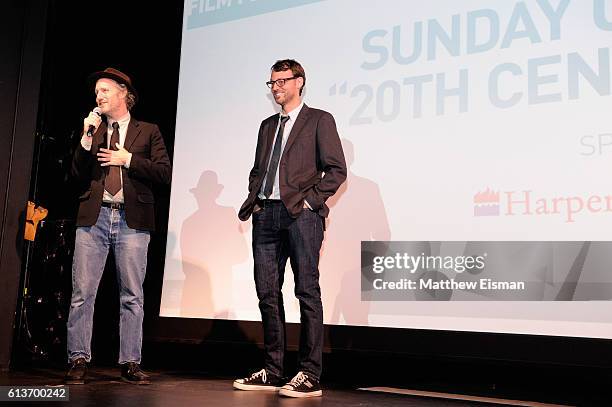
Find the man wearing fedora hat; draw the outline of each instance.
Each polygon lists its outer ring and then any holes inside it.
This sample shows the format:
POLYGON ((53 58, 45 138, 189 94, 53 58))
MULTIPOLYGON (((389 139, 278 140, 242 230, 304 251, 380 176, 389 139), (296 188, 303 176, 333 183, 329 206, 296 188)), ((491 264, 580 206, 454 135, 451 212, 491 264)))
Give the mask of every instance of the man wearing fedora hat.
POLYGON ((122 379, 133 384, 149 384, 149 377, 140 369, 143 314, 143 282, 145 277, 150 233, 155 228, 153 184, 169 184, 171 175, 171 167, 162 136, 157 125, 136 120, 129 114, 138 98, 130 77, 117 69, 108 68, 94 73, 89 78, 95 90, 97 108, 84 119, 82 137, 73 157, 72 174, 79 182, 80 198, 72 273, 73 288, 67 330, 68 361, 71 365, 64 380, 69 384, 85 384, 87 365, 91 359, 90 348, 95 298, 108 253, 111 248, 115 261, 120 294, 120 344, 119 361, 122 379))

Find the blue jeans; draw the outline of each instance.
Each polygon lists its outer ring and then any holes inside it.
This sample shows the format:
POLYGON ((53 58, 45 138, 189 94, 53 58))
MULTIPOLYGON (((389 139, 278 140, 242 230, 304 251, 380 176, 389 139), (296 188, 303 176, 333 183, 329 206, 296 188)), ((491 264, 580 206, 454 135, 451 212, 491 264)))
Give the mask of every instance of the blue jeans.
POLYGON ((99 283, 103 273, 109 249, 112 247, 115 259, 118 284, 120 293, 120 344, 119 363, 134 362, 140 363, 141 357, 143 310, 143 283, 146 272, 148 246, 150 239, 150 232, 128 228, 126 221, 124 211, 102 207, 95 225, 88 227, 78 227, 76 233, 75 247, 72 270, 72 295, 67 328, 68 360, 72 361, 80 357, 91 360, 91 340, 95 299, 99 283))
POLYGON ((286 261, 290 259, 295 281, 295 294, 300 306, 300 338, 298 364, 298 370, 305 371, 319 380, 322 368, 323 326, 323 312, 319 282, 319 254, 323 238, 323 218, 313 211, 306 209, 295 219, 291 218, 283 203, 279 201, 264 201, 263 209, 253 214, 253 245, 255 282, 264 331, 265 370, 272 376, 283 377, 284 352, 286 346, 285 319, 282 290, 286 261))

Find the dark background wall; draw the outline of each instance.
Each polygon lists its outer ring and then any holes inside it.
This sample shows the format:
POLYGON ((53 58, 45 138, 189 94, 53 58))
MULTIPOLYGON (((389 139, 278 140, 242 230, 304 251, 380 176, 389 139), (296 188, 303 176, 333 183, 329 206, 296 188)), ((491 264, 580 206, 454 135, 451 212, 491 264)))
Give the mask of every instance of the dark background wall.
POLYGON ((28 194, 32 156, 35 140, 41 65, 45 31, 46 5, 44 1, 24 1, 12 0, 1 3, 0 12, 4 16, 0 28, 0 282, 0 369, 7 369, 10 360, 14 319, 22 266, 23 228, 24 212, 28 194))

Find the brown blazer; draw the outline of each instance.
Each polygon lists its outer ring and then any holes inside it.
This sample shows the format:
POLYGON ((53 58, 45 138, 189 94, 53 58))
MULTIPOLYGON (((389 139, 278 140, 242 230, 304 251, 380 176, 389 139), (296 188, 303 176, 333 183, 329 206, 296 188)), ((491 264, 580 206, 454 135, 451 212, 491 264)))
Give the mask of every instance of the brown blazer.
MULTIPOLYGON (((171 177, 171 166, 162 136, 157 125, 136 120, 132 117, 129 123, 124 144, 124 148, 132 153, 129 170, 121 166, 122 174, 126 222, 130 228, 151 231, 155 229, 154 203, 154 197, 152 189, 154 183, 169 184, 171 177)), ((91 151, 87 151, 81 146, 80 141, 74 154, 72 165, 72 175, 78 179, 81 190, 79 199, 80 203, 77 219, 77 226, 90 226, 96 223, 100 211, 104 189, 104 180, 108 169, 101 166, 96 155, 100 148, 107 148, 107 124, 103 121, 93 136, 91 151)))
MULTIPOLYGON (((324 202, 334 194, 346 178, 347 172, 344 155, 333 117, 330 113, 304 105, 297 118, 288 137, 279 165, 279 182, 281 199, 292 217, 297 217, 302 211, 305 198, 314 211, 326 218, 330 210, 324 202)), ((268 164, 273 146, 279 115, 275 114, 262 121, 259 132, 254 164, 249 176, 249 193, 239 212, 239 218, 244 221, 250 217, 258 195, 265 178, 268 164)))

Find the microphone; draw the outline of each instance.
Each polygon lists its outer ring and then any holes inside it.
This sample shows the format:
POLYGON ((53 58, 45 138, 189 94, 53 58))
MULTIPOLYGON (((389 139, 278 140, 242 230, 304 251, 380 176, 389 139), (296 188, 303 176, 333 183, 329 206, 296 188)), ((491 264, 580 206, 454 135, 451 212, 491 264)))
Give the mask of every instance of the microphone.
MULTIPOLYGON (((89 125, 89 128, 87 132, 87 136, 92 137, 94 132, 95 128, 93 125, 89 125)), ((100 117, 101 117, 101 110, 99 107, 95 107, 92 112, 96 114, 100 117)))

